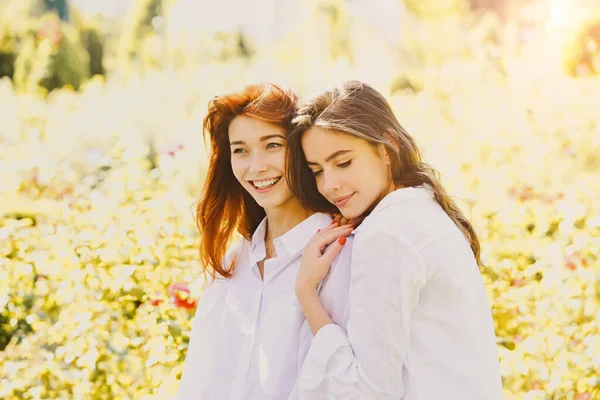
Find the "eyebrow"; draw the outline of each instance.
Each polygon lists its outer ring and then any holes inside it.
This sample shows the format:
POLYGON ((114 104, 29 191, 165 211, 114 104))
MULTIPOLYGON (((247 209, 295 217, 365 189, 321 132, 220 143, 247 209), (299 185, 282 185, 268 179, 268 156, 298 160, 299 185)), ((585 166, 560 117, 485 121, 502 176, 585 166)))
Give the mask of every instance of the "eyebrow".
MULTIPOLYGON (((274 138, 280 138, 285 140, 287 139, 283 136, 278 134, 273 134, 271 135, 267 135, 260 137, 260 142, 265 141, 274 138)), ((242 145, 246 143, 243 141, 234 141, 229 144, 231 145, 242 145)))
MULTIPOLYGON (((339 150, 329 155, 325 160, 325 162, 328 162, 341 155, 352 152, 354 150, 339 150)), ((307 161, 307 164, 310 165, 318 165, 318 163, 307 161)))

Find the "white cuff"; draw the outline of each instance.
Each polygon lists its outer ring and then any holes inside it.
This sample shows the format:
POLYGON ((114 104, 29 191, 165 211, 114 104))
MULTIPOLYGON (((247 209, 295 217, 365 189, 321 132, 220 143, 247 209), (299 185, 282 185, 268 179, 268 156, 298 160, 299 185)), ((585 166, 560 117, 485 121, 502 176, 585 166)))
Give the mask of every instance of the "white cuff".
POLYGON ((299 382, 301 391, 306 390, 312 390, 318 387, 326 377, 327 371, 327 367, 331 360, 339 350, 341 348, 349 345, 346 332, 339 326, 335 324, 328 324, 321 328, 314 337, 303 366, 299 382))

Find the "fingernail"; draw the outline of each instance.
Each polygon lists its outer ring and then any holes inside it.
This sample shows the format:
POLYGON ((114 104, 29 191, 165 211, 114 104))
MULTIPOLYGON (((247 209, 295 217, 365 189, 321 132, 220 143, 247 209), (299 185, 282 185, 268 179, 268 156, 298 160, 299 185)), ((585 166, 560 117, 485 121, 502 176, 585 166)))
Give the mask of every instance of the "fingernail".
POLYGON ((339 224, 338 221, 334 221, 330 224, 332 225, 336 225, 339 224))
POLYGON ((317 233, 320 232, 320 228, 319 230, 318 228, 317 233))
POLYGON ((338 239, 338 242, 342 245, 344 245, 346 242, 346 237, 342 237, 338 239))

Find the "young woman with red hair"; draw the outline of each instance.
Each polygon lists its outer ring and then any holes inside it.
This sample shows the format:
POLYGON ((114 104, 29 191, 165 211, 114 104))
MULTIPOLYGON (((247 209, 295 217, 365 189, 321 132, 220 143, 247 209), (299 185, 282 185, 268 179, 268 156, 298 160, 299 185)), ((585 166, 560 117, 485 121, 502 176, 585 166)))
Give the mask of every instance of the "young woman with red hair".
MULTIPOLYGON (((205 134, 210 140, 210 162, 201 198, 197 210, 197 223, 201 234, 200 257, 211 283, 202 295, 194 320, 177 400, 208 399, 288 399, 303 361, 313 336, 295 294, 295 283, 299 268, 302 251, 317 231, 324 230, 333 238, 348 235, 353 227, 349 225, 336 226, 327 212, 336 209, 325 200, 307 210, 291 192, 287 182, 286 159, 287 135, 293 117, 297 109, 297 95, 292 91, 270 84, 250 85, 239 92, 216 97, 209 104, 209 110, 204 122, 205 134), (236 232, 242 236, 228 251, 229 244, 236 232)), ((340 257, 332 257, 331 272, 320 287, 323 305, 334 320, 343 324, 346 310, 345 297, 332 294, 348 292, 351 244, 341 240, 333 245, 342 248, 340 257)))

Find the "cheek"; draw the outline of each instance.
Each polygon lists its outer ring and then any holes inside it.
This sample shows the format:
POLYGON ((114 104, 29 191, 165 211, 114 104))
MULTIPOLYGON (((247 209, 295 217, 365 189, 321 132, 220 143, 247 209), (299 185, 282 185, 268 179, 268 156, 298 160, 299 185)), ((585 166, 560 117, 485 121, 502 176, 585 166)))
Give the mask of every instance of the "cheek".
POLYGON ((282 172, 285 172, 286 168, 286 154, 285 149, 281 148, 276 152, 270 155, 269 158, 269 162, 270 166, 271 166, 282 172))
POLYGON ((324 196, 325 196, 324 184, 323 173, 321 173, 321 174, 315 177, 316 187, 317 185, 318 192, 324 196))
POLYGON ((370 169, 371 173, 369 174, 364 174, 363 177, 364 181, 369 185, 370 189, 370 193, 376 196, 383 191, 387 190, 389 183, 389 171, 387 166, 385 163, 375 162, 380 160, 375 160, 371 165, 370 169))
POLYGON ((353 163, 347 168, 343 169, 338 178, 341 186, 347 191, 351 191, 358 190, 362 196, 369 196, 380 186, 377 171, 372 164, 361 162, 363 160, 356 160, 358 161, 353 163))
POLYGON ((236 179, 242 183, 243 183, 243 178, 245 169, 246 169, 244 165, 246 163, 242 160, 233 158, 232 157, 231 164, 232 171, 236 179))

